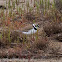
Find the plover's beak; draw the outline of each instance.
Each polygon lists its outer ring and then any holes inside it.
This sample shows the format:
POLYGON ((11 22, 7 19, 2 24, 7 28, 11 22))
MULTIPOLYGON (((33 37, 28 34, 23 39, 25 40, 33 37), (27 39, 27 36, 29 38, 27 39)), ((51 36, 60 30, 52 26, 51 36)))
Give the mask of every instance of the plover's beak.
POLYGON ((39 25, 38 26, 39 28, 39 25))

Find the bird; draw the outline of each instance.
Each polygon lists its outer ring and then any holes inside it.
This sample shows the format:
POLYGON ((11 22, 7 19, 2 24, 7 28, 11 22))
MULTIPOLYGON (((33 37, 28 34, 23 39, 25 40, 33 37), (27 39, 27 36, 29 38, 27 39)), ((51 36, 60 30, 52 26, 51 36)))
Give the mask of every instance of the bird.
POLYGON ((34 34, 36 33, 39 27, 39 26, 40 25, 36 24, 31 25, 34 27, 26 32, 22 32, 22 33, 27 35, 34 34))
POLYGON ((35 34, 37 31, 39 27, 39 25, 37 24, 32 24, 33 28, 27 31, 25 31, 15 30, 13 31, 19 32, 23 34, 28 35, 35 34))

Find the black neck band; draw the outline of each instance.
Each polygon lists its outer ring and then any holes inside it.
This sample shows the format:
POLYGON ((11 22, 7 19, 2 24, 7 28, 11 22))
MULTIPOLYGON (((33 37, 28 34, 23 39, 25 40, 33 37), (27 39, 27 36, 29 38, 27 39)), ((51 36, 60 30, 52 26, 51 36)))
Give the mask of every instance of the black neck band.
POLYGON ((34 27, 35 31, 36 30, 38 29, 34 27))

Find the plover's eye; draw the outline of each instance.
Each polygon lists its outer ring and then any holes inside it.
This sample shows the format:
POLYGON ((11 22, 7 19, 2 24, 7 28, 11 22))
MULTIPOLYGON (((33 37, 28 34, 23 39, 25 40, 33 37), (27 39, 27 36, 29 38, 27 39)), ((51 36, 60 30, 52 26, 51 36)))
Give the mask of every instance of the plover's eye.
POLYGON ((35 27, 39 27, 39 25, 35 25, 35 27))

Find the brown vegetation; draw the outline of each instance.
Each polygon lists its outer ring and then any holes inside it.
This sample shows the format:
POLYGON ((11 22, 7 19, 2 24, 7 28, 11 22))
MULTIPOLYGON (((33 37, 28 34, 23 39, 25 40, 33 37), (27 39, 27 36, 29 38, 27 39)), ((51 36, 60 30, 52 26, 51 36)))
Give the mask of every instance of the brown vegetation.
POLYGON ((12 1, 9 0, 8 3, 5 4, 7 5, 6 7, 7 9, 6 10, 4 9, 2 10, 1 8, 0 17, 0 24, 1 24, 0 28, 2 27, 2 29, 0 29, 0 54, 0 58, 30 58, 28 59, 33 58, 46 58, 51 57, 52 59, 54 55, 55 56, 57 57, 61 55, 62 54, 61 50, 62 52, 62 43, 58 42, 61 41, 62 41, 62 16, 61 16, 62 14, 56 9, 55 4, 55 3, 51 5, 50 4, 49 0, 48 1, 44 0, 46 1, 42 1, 40 0, 40 3, 36 1, 34 1, 34 6, 32 7, 31 8, 28 1, 26 4, 26 9, 27 7, 26 11, 24 7, 22 4, 22 9, 19 5, 19 1, 18 0, 14 1, 10 0, 12 1), (28 28, 29 30, 32 26, 31 27, 32 23, 39 23, 40 27, 39 26, 38 32, 32 35, 25 35, 20 32, 17 32, 17 30, 26 30, 28 28), (41 7, 42 4, 44 8, 41 7), (11 2, 12 4, 9 3, 11 2), (46 4, 47 3, 49 4, 46 4))

